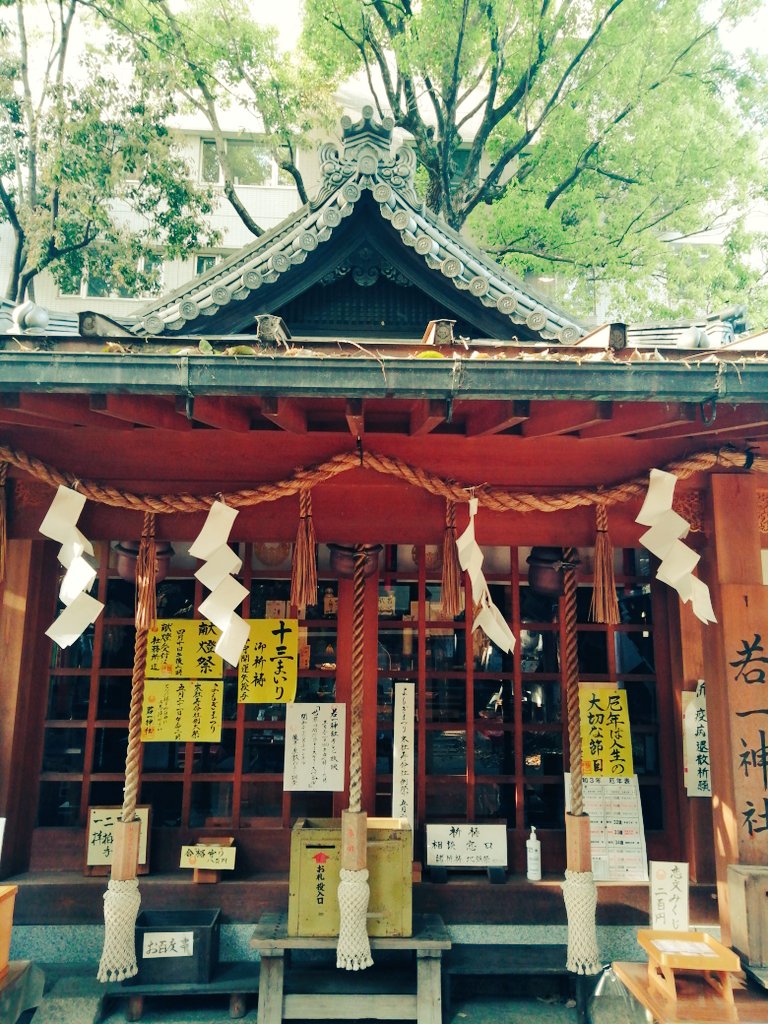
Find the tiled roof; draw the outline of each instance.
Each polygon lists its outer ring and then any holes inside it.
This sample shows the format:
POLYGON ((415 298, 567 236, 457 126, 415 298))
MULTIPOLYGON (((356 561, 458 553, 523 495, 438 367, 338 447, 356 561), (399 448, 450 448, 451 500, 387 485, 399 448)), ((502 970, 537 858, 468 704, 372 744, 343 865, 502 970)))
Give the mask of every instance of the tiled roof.
POLYGON ((157 335, 166 332, 200 333, 206 318, 215 317, 223 307, 246 299, 256 290, 276 283, 281 276, 291 272, 331 239, 347 217, 352 217, 363 195, 369 191, 382 218, 392 226, 403 246, 411 248, 438 279, 440 288, 452 287, 468 294, 481 307, 495 310, 509 325, 509 337, 522 325, 527 336, 567 345, 576 343, 588 330, 585 325, 540 296, 461 237, 421 204, 414 189, 415 153, 405 145, 390 153, 392 122, 373 123, 371 108, 364 108, 362 121, 353 125, 348 118, 343 121, 343 150, 328 142, 320 150, 323 183, 317 197, 260 239, 168 296, 154 300, 138 313, 133 329, 140 335, 157 335))

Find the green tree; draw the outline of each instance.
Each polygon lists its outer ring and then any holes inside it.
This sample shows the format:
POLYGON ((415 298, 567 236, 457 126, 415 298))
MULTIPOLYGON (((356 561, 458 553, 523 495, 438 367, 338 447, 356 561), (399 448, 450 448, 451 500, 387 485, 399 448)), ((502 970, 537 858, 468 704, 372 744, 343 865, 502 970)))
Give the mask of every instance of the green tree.
POLYGON ((137 81, 127 82, 117 69, 111 68, 103 53, 88 51, 78 60, 73 54, 73 40, 81 13, 78 0, 45 3, 14 0, 4 6, 0 23, 0 220, 9 223, 13 237, 13 257, 6 296, 17 301, 34 292, 34 277, 47 268, 61 281, 71 281, 81 274, 85 265, 109 287, 142 288, 152 285, 151 258, 182 256, 217 239, 204 223, 211 210, 210 195, 190 185, 187 166, 175 151, 167 123, 172 105, 137 81))
POLYGON ((256 236, 263 232, 238 193, 238 168, 228 147, 223 118, 226 109, 247 110, 256 115, 262 126, 257 138, 285 174, 294 181, 302 202, 309 200, 297 159, 298 150, 308 145, 310 131, 329 124, 334 78, 330 79, 298 53, 281 52, 274 27, 257 23, 248 0, 186 0, 181 5, 159 0, 146 5, 126 0, 93 0, 100 12, 121 36, 121 54, 131 56, 137 74, 156 91, 175 96, 183 108, 202 115, 210 131, 222 177, 224 193, 246 227, 256 236))
POLYGON ((630 308, 643 314, 699 312, 696 302, 730 303, 733 289, 759 288, 760 278, 748 257, 755 244, 738 221, 726 236, 727 273, 718 259, 697 259, 696 288, 692 290, 684 247, 669 243, 705 230, 755 197, 764 181, 757 159, 757 141, 766 109, 766 67, 752 53, 737 59, 723 45, 722 31, 758 7, 752 0, 722 0, 721 6, 691 0, 420 0, 306 0, 305 42, 314 59, 331 73, 363 71, 374 106, 411 135, 423 173, 425 202, 456 228, 465 227, 495 255, 520 273, 558 274, 562 297, 587 314, 595 311, 596 295, 620 313, 630 308), (720 283, 727 293, 716 299, 713 285, 720 283))

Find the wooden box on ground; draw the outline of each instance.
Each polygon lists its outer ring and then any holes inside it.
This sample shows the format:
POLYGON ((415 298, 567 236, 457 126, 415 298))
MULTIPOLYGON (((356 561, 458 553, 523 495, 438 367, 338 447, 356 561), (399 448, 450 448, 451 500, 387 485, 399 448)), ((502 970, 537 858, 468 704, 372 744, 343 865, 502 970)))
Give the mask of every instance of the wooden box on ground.
MULTIPOLYGON (((292 829, 289 885, 288 934, 306 936, 336 936, 339 931, 339 911, 337 893, 339 881, 341 846, 341 822, 337 819, 316 818, 298 820, 292 829)), ((372 936, 410 936, 412 931, 412 833, 406 820, 384 818, 368 818, 367 854, 370 894, 368 913, 368 933, 372 936)))
POLYGON ((16 893, 19 888, 15 885, 1 885, 0 890, 0 979, 4 977, 8 971, 11 937, 16 893))
POLYGON ((732 945, 751 966, 768 967, 768 867, 745 865, 728 865, 728 890, 731 924, 731 935, 732 945))
POLYGON ((155 982, 179 983, 183 982, 200 983, 209 982, 218 960, 221 911, 217 908, 210 910, 187 910, 183 911, 147 910, 139 912, 136 924, 136 948, 138 967, 137 983, 144 984, 155 982))

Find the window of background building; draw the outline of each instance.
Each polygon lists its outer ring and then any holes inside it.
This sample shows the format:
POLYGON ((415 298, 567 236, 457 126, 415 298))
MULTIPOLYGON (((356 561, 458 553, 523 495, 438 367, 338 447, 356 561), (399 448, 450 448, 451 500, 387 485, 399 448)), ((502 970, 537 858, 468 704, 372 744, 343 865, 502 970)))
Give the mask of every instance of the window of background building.
POLYGON ((127 285, 117 285, 109 283, 101 276, 93 265, 89 265, 88 257, 86 253, 84 269, 80 278, 60 287, 60 295, 101 298, 145 298, 156 294, 162 288, 163 274, 163 259, 157 254, 146 254, 138 260, 137 269, 139 273, 149 275, 154 282, 153 287, 140 289, 132 288, 127 285))
MULTIPOLYGON (((248 139, 226 139, 225 144, 235 183, 241 185, 264 186, 290 186, 294 184, 292 177, 280 168, 264 143, 248 139)), ((214 141, 203 139, 202 143, 201 164, 201 177, 203 181, 213 184, 220 183, 222 179, 220 165, 214 141)))

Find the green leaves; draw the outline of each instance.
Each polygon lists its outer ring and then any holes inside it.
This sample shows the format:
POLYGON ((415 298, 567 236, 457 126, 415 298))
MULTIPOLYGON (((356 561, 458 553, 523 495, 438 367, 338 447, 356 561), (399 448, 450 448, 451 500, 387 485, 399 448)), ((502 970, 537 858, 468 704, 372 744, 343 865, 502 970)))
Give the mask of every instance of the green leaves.
POLYGON ((725 234, 727 266, 699 244, 696 258, 678 242, 744 208, 765 180, 756 153, 768 116, 768 68, 752 53, 738 59, 724 48, 720 31, 757 8, 755 0, 724 0, 719 9, 703 0, 589 0, 552 4, 538 0, 404 0, 306 0, 305 42, 330 71, 364 70, 379 107, 412 135, 420 166, 421 190, 428 204, 457 228, 463 226, 518 273, 557 276, 557 297, 577 311, 600 318, 698 313, 731 302, 738 287, 760 291, 759 272, 750 268, 750 250, 761 243, 741 230, 725 234))
MULTIPOLYGON (((7 21, 0 42, 0 220, 8 220, 14 229, 16 248, 9 297, 20 300, 36 275, 48 267, 64 289, 73 290, 86 269, 105 291, 139 293, 157 286, 157 256, 182 256, 216 241, 216 234, 206 227, 204 218, 211 212, 211 194, 192 185, 188 168, 174 146, 167 122, 175 107, 166 95, 154 91, 138 80, 132 81, 97 48, 89 46, 79 62, 69 56, 71 23, 41 17, 43 6, 16 1, 16 24, 7 21), (45 71, 44 54, 55 54, 45 71), (41 35, 43 26, 50 26, 50 35, 41 35)), ((77 31, 94 34, 92 23, 85 23, 77 31)))

